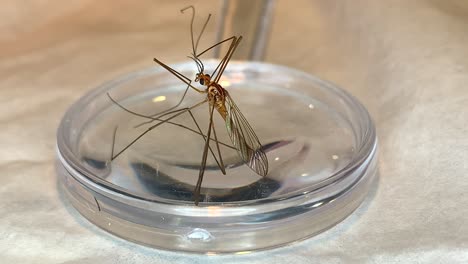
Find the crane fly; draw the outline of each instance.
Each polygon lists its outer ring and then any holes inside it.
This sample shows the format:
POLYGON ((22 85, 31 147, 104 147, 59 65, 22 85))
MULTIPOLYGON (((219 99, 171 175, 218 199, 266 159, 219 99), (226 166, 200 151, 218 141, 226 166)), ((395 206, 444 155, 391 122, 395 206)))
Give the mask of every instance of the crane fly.
POLYGON ((116 129, 114 131, 111 160, 113 160, 150 131, 163 124, 171 124, 188 130, 201 136, 205 142, 202 155, 198 179, 194 191, 194 199, 195 205, 199 205, 201 188, 206 166, 208 152, 210 152, 222 173, 226 174, 225 167, 221 153, 220 144, 236 150, 243 162, 261 177, 268 175, 268 159, 259 140, 254 131, 226 89, 219 84, 220 79, 243 36, 233 36, 215 44, 201 52, 197 53, 198 44, 211 16, 207 18, 196 40, 193 35, 193 26, 195 15, 195 9, 192 5, 181 10, 182 14, 189 9, 193 10, 190 26, 192 50, 190 58, 195 62, 198 72, 195 76, 194 82, 199 84, 205 89, 199 89, 192 85, 192 80, 155 58, 153 60, 187 85, 186 89, 178 103, 164 111, 151 115, 145 115, 134 112, 121 105, 108 94, 109 98, 122 109, 132 114, 149 119, 139 125, 152 124, 147 129, 116 154, 114 156, 114 149, 116 129), (203 62, 198 58, 206 52, 224 43, 230 43, 229 49, 211 74, 205 74, 203 62), (208 102, 209 124, 206 134, 203 133, 191 110, 206 104, 208 102), (232 146, 218 140, 213 117, 215 108, 224 121, 232 146), (189 107, 177 109, 183 101, 190 88, 206 97, 203 100, 189 107), (176 117, 186 113, 190 115, 198 130, 170 121, 176 117), (215 142, 216 152, 210 147, 210 142, 215 142), (151 123, 158 121, 155 125, 151 123))

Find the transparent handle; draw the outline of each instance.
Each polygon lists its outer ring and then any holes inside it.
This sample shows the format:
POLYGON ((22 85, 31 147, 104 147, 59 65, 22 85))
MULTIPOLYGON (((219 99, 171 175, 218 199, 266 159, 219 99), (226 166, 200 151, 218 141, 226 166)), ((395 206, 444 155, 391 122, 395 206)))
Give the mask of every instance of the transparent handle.
MULTIPOLYGON (((272 18, 274 8, 275 0, 259 0, 255 1, 247 0, 223 0, 221 14, 222 19, 217 32, 217 42, 235 35, 243 35, 243 40, 233 55, 233 59, 240 60, 254 60, 259 61, 263 59, 265 52, 269 34, 272 18)), ((219 45, 215 51, 215 57, 221 58, 228 51, 228 45, 219 45)))

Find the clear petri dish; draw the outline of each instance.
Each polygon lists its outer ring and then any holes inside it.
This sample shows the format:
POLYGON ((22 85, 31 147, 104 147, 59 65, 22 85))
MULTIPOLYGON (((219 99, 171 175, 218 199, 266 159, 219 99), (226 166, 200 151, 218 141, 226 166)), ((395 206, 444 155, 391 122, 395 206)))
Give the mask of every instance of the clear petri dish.
MULTIPOLYGON (((111 161, 112 152, 118 153, 137 137, 156 122, 146 123, 148 119, 128 113, 110 100, 108 94, 126 108, 144 115, 152 115, 178 104, 187 86, 160 66, 129 74, 98 87, 77 101, 66 113, 58 129, 57 140, 57 156, 59 160, 59 180, 67 197, 82 215, 98 226, 122 238, 154 247, 172 250, 206 253, 244 252, 275 247, 315 235, 335 225, 355 210, 366 196, 376 173, 377 141, 374 125, 366 109, 351 95, 331 84, 308 74, 287 67, 255 62, 230 62, 219 83, 228 91, 254 130, 263 146, 269 160, 269 171, 266 177, 259 176, 242 162, 236 151, 228 147, 231 143, 222 118, 215 111, 213 119, 227 175, 221 173, 211 154, 208 157, 201 193, 201 203, 196 207, 193 201, 193 190, 198 178, 204 143, 204 139, 199 133, 195 121, 202 131, 206 131, 209 119, 208 103, 193 109, 193 115, 183 114, 151 130, 111 161)), ((204 99, 205 95, 189 89, 180 107, 189 107, 204 99)), ((192 79, 197 72, 193 61, 172 66, 175 70, 192 79)), ((211 73, 216 67, 218 62, 211 60, 205 63, 205 73, 211 73)))

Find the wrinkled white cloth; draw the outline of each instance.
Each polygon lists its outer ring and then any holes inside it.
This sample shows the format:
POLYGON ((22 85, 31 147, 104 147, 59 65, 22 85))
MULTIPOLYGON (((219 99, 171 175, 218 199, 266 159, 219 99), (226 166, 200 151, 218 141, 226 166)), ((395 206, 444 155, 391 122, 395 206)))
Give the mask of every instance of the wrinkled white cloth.
MULTIPOLYGON (((54 164, 56 128, 65 110, 83 94, 97 85, 124 73, 152 66, 152 59, 155 55, 170 63, 183 60, 190 49, 188 19, 179 15, 179 8, 195 3, 201 15, 218 12, 219 3, 210 1, 171 2, 161 1, 81 1, 36 0, 25 2, 7 0, 0 3, 0 188, 0 258, 2 263, 286 263, 468 263, 468 2, 463 0, 325 1, 277 1, 272 32, 265 61, 301 69, 337 84, 352 93, 368 108, 376 123, 380 144, 379 178, 368 198, 359 209, 337 226, 313 238, 282 248, 244 255, 210 256, 168 252, 137 245, 108 234, 82 218, 59 192, 54 164)), ((211 23, 201 45, 214 41, 215 23, 211 23)))

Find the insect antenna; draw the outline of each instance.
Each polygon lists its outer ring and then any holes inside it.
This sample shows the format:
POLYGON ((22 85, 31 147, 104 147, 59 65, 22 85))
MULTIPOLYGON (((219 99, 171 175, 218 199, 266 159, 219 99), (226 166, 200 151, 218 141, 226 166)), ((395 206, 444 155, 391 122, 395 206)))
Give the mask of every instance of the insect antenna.
POLYGON ((193 26, 195 15, 195 9, 193 5, 191 5, 187 7, 180 10, 182 14, 183 13, 188 9, 192 9, 192 14, 190 26, 191 40, 193 53, 196 54, 195 51, 195 46, 193 34, 193 26))
POLYGON ((199 60, 191 56, 186 56, 191 59, 195 62, 199 72, 201 72, 199 73, 203 72, 203 66, 204 65, 200 64, 199 60))
POLYGON ((200 64, 201 68, 201 72, 203 72, 204 68, 204 66, 202 62, 197 58, 197 51, 196 53, 199 43, 200 39, 204 32, 211 17, 211 14, 209 14, 197 38, 196 43, 194 40, 194 35, 193 26, 195 15, 195 9, 192 5, 180 10, 183 14, 187 9, 191 9, 192 10, 192 14, 190 26, 191 37, 192 49, 192 54, 198 61, 197 65, 198 64, 200 64))
POLYGON ((201 65, 202 71, 200 72, 203 72, 204 68, 203 62, 197 58, 196 52, 198 47, 198 45, 202 35, 203 34, 208 23, 210 19, 211 15, 212 14, 209 14, 206 20, 198 37, 195 45, 194 52, 193 56, 195 56, 201 65))
POLYGON ((209 14, 202 28, 195 44, 194 52, 194 56, 196 56, 196 52, 198 47, 199 42, 201 38, 211 17, 211 14, 209 14))

